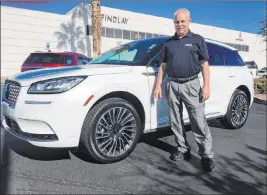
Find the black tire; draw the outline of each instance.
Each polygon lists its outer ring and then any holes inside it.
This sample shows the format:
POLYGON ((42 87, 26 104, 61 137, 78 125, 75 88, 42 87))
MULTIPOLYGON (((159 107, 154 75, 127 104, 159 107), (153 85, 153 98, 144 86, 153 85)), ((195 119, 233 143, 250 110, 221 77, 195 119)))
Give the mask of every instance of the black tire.
POLYGON ((267 78, 267 75, 263 75, 262 79, 263 78, 267 78))
MULTIPOLYGON (((233 94, 228 106, 226 115, 222 118, 220 120, 221 124, 225 126, 226 128, 231 129, 238 129, 242 127, 243 127, 247 120, 249 112, 249 103, 247 95, 241 90, 237 90, 239 89, 235 90, 234 94, 233 94), (241 122, 237 122, 233 119, 235 119, 232 113, 235 108, 235 101, 237 101, 237 98, 242 98, 242 102, 243 100, 244 102, 242 107, 247 110, 245 111, 246 115, 243 118, 241 122)), ((239 102, 241 102, 240 100, 239 102)))
MULTIPOLYGON (((88 113, 85 119, 82 129, 81 141, 87 150, 90 156, 96 161, 100 163, 111 163, 119 161, 125 158, 133 151, 137 144, 139 140, 141 131, 141 121, 138 113, 132 104, 125 100, 120 98, 110 98, 102 101, 92 108, 88 113), (97 141, 96 136, 97 128, 102 129, 98 131, 98 134, 109 134, 108 137, 97 139, 100 140, 111 139, 112 144, 111 149, 112 151, 116 150, 117 152, 117 147, 121 148, 125 147, 125 140, 128 144, 129 142, 125 139, 129 136, 125 136, 125 128, 124 130, 124 134, 119 136, 114 137, 115 135, 111 135, 111 132, 115 133, 115 130, 106 130, 109 128, 103 128, 103 126, 99 125, 100 119, 107 116, 106 112, 112 109, 117 109, 122 108, 122 110, 126 110, 129 115, 131 119, 134 118, 135 130, 135 135, 130 145, 122 155, 116 156, 109 156, 109 154, 106 154, 99 149, 99 141, 97 141), (100 132, 101 130, 106 132, 100 132), (116 138, 116 143, 114 140, 116 138), (113 139, 111 137, 113 136, 113 139), (115 144, 115 146, 112 145, 115 144)), ((112 128, 115 129, 123 129, 123 126, 118 126, 118 125, 112 128)), ((112 119, 105 119, 110 122, 104 124, 111 124, 112 119)), ((109 141, 105 145, 104 143, 104 147, 110 146, 109 141)), ((120 119, 115 117, 117 121, 120 119)), ((124 114, 121 116, 125 116, 124 114)), ((127 121, 126 127, 128 123, 127 121)))

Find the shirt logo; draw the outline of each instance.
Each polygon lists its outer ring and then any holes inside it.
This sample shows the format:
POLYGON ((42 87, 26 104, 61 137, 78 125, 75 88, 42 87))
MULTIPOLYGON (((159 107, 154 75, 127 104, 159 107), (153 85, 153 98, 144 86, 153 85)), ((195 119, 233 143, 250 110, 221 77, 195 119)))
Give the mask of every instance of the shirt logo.
POLYGON ((192 47, 192 44, 185 44, 186 47, 192 47))

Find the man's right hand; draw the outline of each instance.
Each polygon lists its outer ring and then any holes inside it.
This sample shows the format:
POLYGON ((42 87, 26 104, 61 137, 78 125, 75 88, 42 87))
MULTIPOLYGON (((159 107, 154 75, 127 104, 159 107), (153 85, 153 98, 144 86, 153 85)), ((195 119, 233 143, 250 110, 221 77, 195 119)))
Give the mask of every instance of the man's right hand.
POLYGON ((154 96, 155 100, 159 100, 162 96, 162 91, 161 87, 156 87, 154 91, 154 96))

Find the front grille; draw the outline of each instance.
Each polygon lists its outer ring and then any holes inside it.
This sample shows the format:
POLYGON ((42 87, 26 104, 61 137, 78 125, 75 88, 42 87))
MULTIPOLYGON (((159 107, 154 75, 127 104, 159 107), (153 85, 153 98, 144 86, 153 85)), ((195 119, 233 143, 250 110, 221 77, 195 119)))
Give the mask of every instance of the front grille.
POLYGON ((17 122, 10 118, 6 116, 5 115, 5 120, 8 127, 9 127, 9 131, 13 134, 25 140, 34 141, 47 141, 45 140, 53 141, 58 140, 58 137, 54 134, 35 134, 24 132, 22 131, 17 123, 17 122))
POLYGON ((7 80, 5 83, 4 89, 5 87, 4 96, 5 99, 4 99, 9 105, 9 106, 13 107, 17 104, 16 103, 20 90, 20 84, 14 81, 7 80))

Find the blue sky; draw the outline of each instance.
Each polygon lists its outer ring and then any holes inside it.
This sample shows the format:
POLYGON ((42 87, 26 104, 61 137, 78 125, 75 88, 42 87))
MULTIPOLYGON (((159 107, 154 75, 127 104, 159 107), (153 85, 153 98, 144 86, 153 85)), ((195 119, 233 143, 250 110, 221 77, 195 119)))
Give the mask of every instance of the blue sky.
MULTIPOLYGON (((173 17, 173 13, 179 8, 186 8, 190 10, 193 22, 201 24, 209 25, 241 31, 252 33, 257 33, 259 29, 259 22, 266 17, 266 2, 262 1, 196 1, 179 1, 171 0, 167 1, 159 0, 154 0, 146 1, 138 0, 134 1, 130 0, 125 1, 119 0, 102 0, 101 5, 135 12, 153 15, 162 17, 171 18, 173 17)), ((77 5, 81 1, 64 1, 45 2, 41 3, 5 2, 1 2, 2 5, 22 8, 61 14, 64 14, 77 5)))

